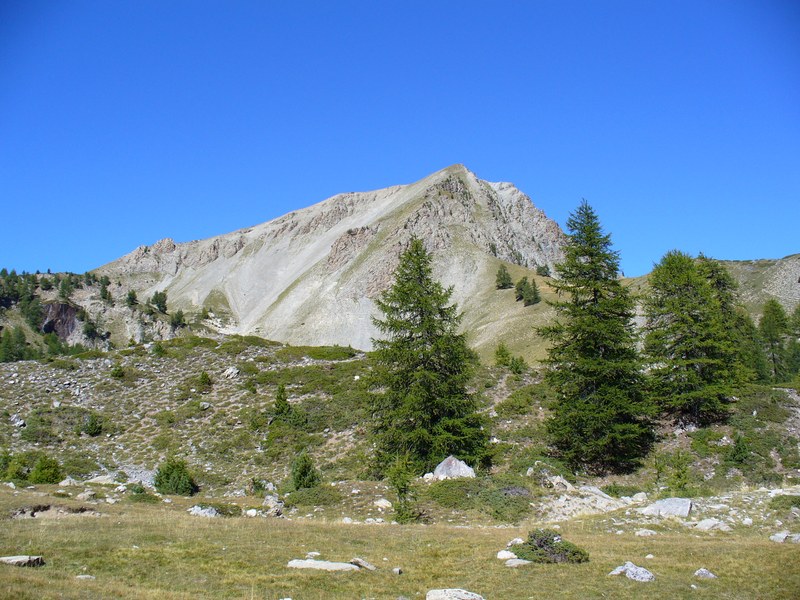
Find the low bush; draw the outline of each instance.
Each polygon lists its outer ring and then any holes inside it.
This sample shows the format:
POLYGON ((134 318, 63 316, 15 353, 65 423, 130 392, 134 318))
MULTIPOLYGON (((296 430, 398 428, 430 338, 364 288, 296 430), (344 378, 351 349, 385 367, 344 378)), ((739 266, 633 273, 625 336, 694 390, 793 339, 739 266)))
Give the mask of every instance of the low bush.
POLYGON ((60 482, 62 478, 62 472, 60 464, 56 459, 42 455, 35 463, 28 476, 28 481, 33 484, 54 484, 60 482))
POLYGON ((313 488, 319 485, 321 481, 320 476, 313 464, 313 461, 307 453, 303 452, 295 459, 292 465, 291 470, 292 485, 295 490, 300 490, 306 488, 313 488))
POLYGON ((342 494, 334 487, 327 485, 310 488, 302 488, 289 493, 285 498, 285 506, 289 508, 298 507, 327 506, 335 505, 343 500, 342 494))
POLYGON ((800 508, 800 496, 794 495, 777 495, 770 499, 769 506, 770 509, 778 511, 789 511, 793 508, 800 508))
POLYGON ((513 551, 519 559, 529 560, 536 563, 583 563, 589 561, 589 553, 570 542, 564 541, 557 532, 549 529, 537 529, 529 532, 528 540, 522 544, 513 546, 513 551))
POLYGON ((163 494, 170 494, 188 496, 195 494, 199 489, 189 471, 185 461, 174 459, 169 459, 158 468, 154 480, 154 484, 157 491, 163 494))
POLYGON ((624 497, 630 497, 638 493, 644 491, 638 486, 628 485, 612 483, 601 488, 603 492, 611 496, 619 498, 624 497))

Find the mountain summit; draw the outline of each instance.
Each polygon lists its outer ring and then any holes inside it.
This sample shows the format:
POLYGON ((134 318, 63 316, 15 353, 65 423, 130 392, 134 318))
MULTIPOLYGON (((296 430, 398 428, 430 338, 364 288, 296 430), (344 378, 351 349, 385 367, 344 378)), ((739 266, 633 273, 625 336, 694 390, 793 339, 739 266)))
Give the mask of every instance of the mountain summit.
MULTIPOLYGON (((370 318, 375 314, 373 299, 391 283, 398 257, 413 235, 421 238, 434 259, 434 275, 447 286, 454 286, 453 299, 465 313, 464 325, 473 331, 498 328, 500 315, 486 312, 500 260, 531 269, 541 265, 551 268, 562 259, 563 231, 511 183, 490 183, 479 179, 462 165, 453 165, 414 183, 368 192, 341 194, 260 225, 200 241, 178 243, 166 238, 151 246, 144 246, 96 271, 147 298, 155 291, 167 291, 170 309, 196 313, 204 308, 212 313, 214 328, 227 333, 252 334, 283 342, 312 345, 337 344, 369 349, 377 331, 370 318)), ((128 324, 127 337, 138 337, 128 324)))

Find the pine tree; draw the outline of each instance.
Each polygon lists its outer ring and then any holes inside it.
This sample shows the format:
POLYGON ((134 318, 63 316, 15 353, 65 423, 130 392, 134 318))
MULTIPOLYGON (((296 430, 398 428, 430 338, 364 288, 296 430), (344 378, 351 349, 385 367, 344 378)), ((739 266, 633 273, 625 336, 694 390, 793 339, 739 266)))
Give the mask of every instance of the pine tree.
POLYGON ((530 306, 539 303, 541 300, 540 291, 539 293, 538 287, 533 277, 528 283, 527 287, 523 291, 523 296, 522 298, 524 306, 530 306))
POLYGON ((565 250, 565 261, 555 268, 560 277, 551 283, 562 300, 552 303, 557 313, 557 322, 538 331, 552 343, 548 353, 546 379, 557 394, 557 400, 546 426, 551 442, 565 462, 572 467, 598 472, 626 470, 635 466, 646 453, 653 439, 649 406, 641 391, 643 386, 633 324, 634 301, 619 280, 619 254, 612 250, 610 236, 603 233, 596 213, 584 200, 567 222, 570 232, 565 250))
POLYGON ((742 375, 733 332, 735 313, 731 309, 733 301, 717 276, 710 276, 710 267, 686 254, 678 251, 669 251, 651 273, 649 293, 645 299, 646 326, 645 349, 652 366, 651 375, 652 390, 656 400, 664 410, 691 422, 705 424, 722 419, 727 414, 726 405, 734 384, 742 379, 742 375))
POLYGON ((496 277, 496 289, 508 289, 514 286, 512 278, 505 265, 501 264, 497 272, 496 277))
POLYGON ((768 359, 771 373, 771 377, 774 382, 782 381, 787 375, 785 337, 789 331, 789 319, 782 305, 776 299, 770 299, 765 303, 761 319, 759 323, 759 329, 768 359))
POLYGON ((515 286, 515 295, 516 301, 524 300, 525 292, 529 286, 528 277, 526 275, 519 280, 515 286))
POLYGON ((466 344, 465 336, 457 331, 461 318, 456 305, 449 305, 452 289, 445 289, 432 278, 431 258, 420 240, 414 237, 400 259, 393 284, 375 302, 384 317, 373 321, 385 337, 374 341, 375 384, 383 390, 376 395, 375 414, 376 468, 382 474, 399 456, 407 454, 416 473, 431 469, 440 461, 451 454, 473 464, 484 459, 487 438, 473 398, 467 391, 467 385, 473 372, 476 357, 466 344))

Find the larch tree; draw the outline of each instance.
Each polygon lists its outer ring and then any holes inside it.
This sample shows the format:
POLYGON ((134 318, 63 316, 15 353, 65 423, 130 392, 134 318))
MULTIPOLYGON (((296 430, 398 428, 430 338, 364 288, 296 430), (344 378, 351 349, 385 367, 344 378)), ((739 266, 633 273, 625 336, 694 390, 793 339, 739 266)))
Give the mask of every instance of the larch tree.
POLYGON ((423 473, 451 454, 472 464, 485 461, 488 436, 482 418, 477 414, 475 401, 466 389, 476 362, 475 354, 468 348, 464 334, 458 332, 461 316, 455 304, 450 304, 452 289, 446 289, 432 277, 432 260, 421 240, 413 237, 406 251, 401 255, 393 284, 375 302, 383 316, 373 320, 384 337, 374 340, 374 383, 379 387, 374 406, 375 419, 376 469, 383 475, 399 456, 407 456, 415 472, 423 473))
POLYGON ((697 260, 682 252, 674 250, 667 253, 651 272, 648 291, 644 303, 646 320, 645 352, 649 361, 651 390, 661 409, 681 420, 699 424, 707 424, 723 419, 727 413, 726 407, 734 384, 743 379, 740 354, 736 343, 733 292, 724 276, 706 259, 697 260))
POLYGON ((767 356, 770 368, 772 381, 776 382, 784 380, 788 373, 786 362, 786 337, 789 332, 789 319, 783 306, 776 299, 770 299, 765 303, 759 325, 759 330, 767 356))
POLYGON ((555 267, 559 277, 551 282, 560 299, 552 303, 558 315, 555 323, 538 330, 551 344, 548 353, 546 379, 557 394, 557 399, 546 425, 550 440, 559 455, 570 467, 597 473, 628 470, 636 466, 648 450, 653 440, 649 403, 644 395, 634 325, 634 301, 619 279, 619 255, 612 248, 610 235, 604 233, 595 211, 584 200, 567 221, 569 232, 564 261, 555 267))

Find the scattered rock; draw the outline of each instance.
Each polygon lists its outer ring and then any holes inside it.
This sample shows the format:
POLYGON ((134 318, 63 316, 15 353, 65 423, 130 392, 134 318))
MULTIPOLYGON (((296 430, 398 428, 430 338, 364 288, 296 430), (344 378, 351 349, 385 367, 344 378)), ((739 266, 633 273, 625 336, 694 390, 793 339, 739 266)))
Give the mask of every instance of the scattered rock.
POLYGON ((769 539, 774 542, 779 543, 784 543, 787 538, 791 533, 787 531, 783 531, 772 535, 769 539))
POLYGON ((663 517, 668 516, 687 517, 691 511, 693 506, 692 500, 687 498, 667 498, 658 501, 640 510, 641 514, 649 516, 658 516, 663 517))
POLYGON ((10 418, 10 422, 12 426, 20 428, 25 428, 26 424, 25 420, 21 418, 18 414, 13 414, 10 418))
POLYGON ((725 531, 731 531, 731 528, 725 523, 715 518, 706 518, 697 523, 694 528, 701 531, 710 531, 714 530, 725 531))
POLYGON ((87 480, 83 483, 93 484, 110 485, 115 485, 116 483, 115 478, 109 475, 101 475, 87 480))
POLYGON ((68 476, 67 478, 63 480, 59 483, 59 487, 67 487, 78 486, 79 484, 76 480, 71 477, 68 476))
POLYGON ((232 379, 238 377, 240 372, 238 368, 234 366, 230 366, 223 371, 222 376, 228 379, 232 379))
POLYGON ((377 507, 383 509, 388 509, 393 507, 392 503, 388 500, 384 498, 378 498, 380 499, 374 501, 373 504, 377 507))
MULTIPOLYGON (((562 476, 559 475, 555 476, 551 476, 546 478, 546 482, 548 486, 555 490, 560 491, 574 491, 574 486, 562 476)), ((533 470, 533 468, 529 468, 529 472, 533 470)))
POLYGON ((262 505, 266 510, 266 516, 273 517, 280 517, 283 512, 284 504, 276 494, 266 494, 262 505))
POLYGON ((74 579, 81 580, 95 580, 96 578, 95 576, 86 574, 81 574, 83 575, 77 575, 74 579))
POLYGON ((640 492, 635 494, 634 494, 631 499, 635 502, 639 503, 646 502, 648 498, 648 495, 644 492, 640 492))
POLYGON ((745 526, 752 526, 753 522, 753 519, 749 517, 745 517, 747 518, 742 519, 742 524, 745 526))
POLYGON ((496 555, 497 559, 502 560, 516 559, 518 557, 514 553, 508 550, 501 550, 496 555))
POLYGON ((288 562, 287 567, 301 569, 311 569, 329 571, 356 571, 360 570, 360 567, 350 563, 323 561, 311 559, 302 560, 294 559, 288 562))
POLYGON ((527 565, 528 564, 532 564, 532 561, 516 558, 512 558, 505 561, 505 567, 515 568, 521 566, 527 565))
POLYGON ((475 478, 475 471, 464 462, 451 455, 442 461, 434 470, 433 477, 437 480, 441 480, 459 478, 475 478))
POLYGON ((10 556, 0 557, 0 563, 21 567, 36 567, 44 565, 45 562, 42 556, 22 555, 15 556, 10 556))
POLYGON ((403 574, 403 569, 399 567, 396 567, 392 569, 392 571, 395 575, 399 575, 403 574))
POLYGON ((88 501, 94 499, 96 496, 96 492, 92 490, 86 490, 76 495, 76 499, 80 501, 88 501))
POLYGON ((245 516, 252 518, 258 516, 259 512, 258 510, 254 509, 247 509, 244 513, 245 516))
POLYGON ((320 556, 322 554, 319 552, 315 551, 311 551, 306 554, 306 559, 314 559, 320 556))
POLYGON ((375 571, 376 567, 367 561, 361 558, 356 557, 350 560, 350 563, 358 567, 371 571, 375 571))
POLYGON ((654 555, 650 554, 648 554, 644 557, 647 559, 651 559, 655 558, 654 555))
POLYGON ((701 568, 694 572, 694 576, 699 578, 706 579, 714 579, 718 577, 715 574, 705 568, 701 568))
POLYGON ((625 564, 616 568, 607 575, 611 576, 615 576, 623 574, 629 579, 640 582, 647 582, 652 581, 656 578, 650 571, 642 567, 638 567, 633 563, 628 560, 625 564))
POLYGON ((193 516, 200 516, 210 518, 218 517, 219 515, 218 511, 212 507, 202 507, 198 505, 195 505, 186 511, 193 516))
POLYGON ((522 544, 526 541, 523 539, 518 537, 511 540, 507 543, 506 547, 509 548, 514 545, 522 544))
POLYGON ((461 589, 435 589, 427 592, 426 596, 426 600, 484 600, 484 598, 478 594, 461 589))
POLYGON ((343 517, 342 519, 342 523, 345 524, 351 524, 353 523, 353 519, 349 517, 343 517))
POLYGON ((648 537, 657 535, 659 534, 655 531, 648 529, 640 529, 635 532, 635 535, 639 537, 648 537))
POLYGON ((208 402, 204 401, 199 404, 199 408, 204 411, 210 409, 212 406, 212 404, 208 402))

